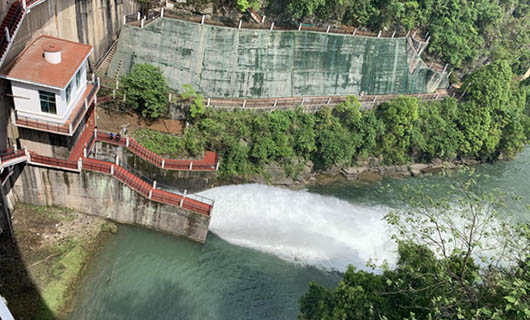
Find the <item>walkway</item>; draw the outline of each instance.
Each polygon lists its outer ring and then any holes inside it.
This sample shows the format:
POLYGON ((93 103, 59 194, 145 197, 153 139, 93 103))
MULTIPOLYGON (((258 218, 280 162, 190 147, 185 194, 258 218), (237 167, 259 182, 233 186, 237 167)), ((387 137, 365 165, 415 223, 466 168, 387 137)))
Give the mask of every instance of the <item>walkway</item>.
POLYGON ((130 137, 121 138, 119 142, 115 138, 110 140, 110 134, 99 130, 96 131, 96 141, 104 142, 110 144, 123 146, 136 155, 158 167, 163 169, 181 171, 217 171, 219 165, 217 153, 210 151, 205 151, 203 159, 199 160, 179 160, 164 158, 139 144, 136 140, 130 137))
POLYGON ((0 66, 2 65, 16 36, 24 18, 26 14, 32 8, 44 2, 46 0, 17 0, 11 4, 8 11, 1 24, 0 29, 0 66), (7 27, 7 32, 5 31, 7 27))

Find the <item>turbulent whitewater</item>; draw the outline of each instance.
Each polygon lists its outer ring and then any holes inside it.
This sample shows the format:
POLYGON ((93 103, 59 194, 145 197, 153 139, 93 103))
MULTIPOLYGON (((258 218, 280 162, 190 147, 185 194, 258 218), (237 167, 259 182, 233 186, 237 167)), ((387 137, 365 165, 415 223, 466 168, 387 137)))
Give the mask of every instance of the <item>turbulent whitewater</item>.
POLYGON ((215 206, 210 226, 210 230, 232 244, 248 247, 270 253, 290 261, 343 271, 351 264, 363 270, 368 259, 387 260, 390 264, 394 263, 396 257, 394 244, 390 238, 391 231, 382 218, 390 209, 383 207, 367 207, 353 204, 337 198, 324 196, 304 191, 298 191, 255 184, 218 187, 201 193, 201 195, 215 199, 215 206))

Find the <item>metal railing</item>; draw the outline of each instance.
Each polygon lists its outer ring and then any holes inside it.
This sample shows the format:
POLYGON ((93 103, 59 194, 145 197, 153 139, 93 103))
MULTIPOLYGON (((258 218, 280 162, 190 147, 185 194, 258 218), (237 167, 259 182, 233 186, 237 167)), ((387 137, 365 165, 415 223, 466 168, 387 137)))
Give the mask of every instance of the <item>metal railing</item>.
POLYGON ((25 151, 26 150, 20 149, 16 151, 9 151, 5 153, 0 155, 0 163, 4 163, 10 161, 10 160, 25 156, 26 156, 25 151))
MULTIPOLYGON (((207 98, 207 107, 218 108, 250 108, 259 109, 290 108, 302 106, 313 106, 336 105, 345 102, 350 96, 323 96, 319 97, 297 97, 275 98, 247 99, 240 98, 236 99, 227 99, 207 98)), ((418 94, 412 94, 372 95, 358 95, 357 97, 362 104, 377 104, 389 101, 401 96, 414 97, 424 101, 433 101, 442 100, 448 95, 444 89, 434 93, 418 94)))
POLYGON ((95 83, 88 93, 86 98, 78 102, 77 110, 74 116, 69 117, 73 120, 62 123, 24 116, 18 114, 17 110, 15 110, 15 121, 17 126, 21 126, 48 131, 51 132, 69 135, 73 134, 89 108, 94 100, 99 89, 99 82, 95 83))
POLYGON ((50 167, 58 168, 76 171, 79 171, 78 162, 69 160, 60 159, 51 157, 39 155, 35 153, 30 153, 30 157, 29 162, 34 164, 38 164, 50 167))
POLYGON ((114 135, 112 139, 111 138, 110 133, 98 130, 97 133, 96 140, 103 142, 123 146, 136 155, 160 168, 169 170, 192 171, 216 171, 218 168, 217 153, 215 159, 217 160, 213 163, 204 163, 204 160, 186 160, 166 159, 141 145, 134 139, 130 137, 121 137, 119 142, 114 135))

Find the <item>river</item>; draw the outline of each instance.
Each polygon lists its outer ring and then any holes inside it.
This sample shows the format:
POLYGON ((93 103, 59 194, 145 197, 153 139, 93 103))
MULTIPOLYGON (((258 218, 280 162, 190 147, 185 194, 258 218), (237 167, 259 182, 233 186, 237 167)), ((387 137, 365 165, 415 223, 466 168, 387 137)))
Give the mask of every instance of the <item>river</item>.
MULTIPOLYGON (((392 262, 395 257, 394 245, 390 239, 389 228, 380 220, 388 210, 401 208, 404 204, 400 201, 402 187, 406 185, 416 188, 435 183, 446 185, 453 177, 429 177, 402 179, 385 179, 382 183, 358 184, 342 181, 298 191, 260 185, 244 185, 217 187, 201 194, 216 199, 216 207, 214 211, 206 244, 202 245, 139 228, 122 225, 118 234, 110 240, 87 270, 78 290, 70 319, 296 319, 298 312, 297 300, 307 291, 309 281, 316 281, 328 287, 334 287, 340 279, 340 274, 350 263, 362 269, 369 258, 392 262)), ((530 148, 526 148, 515 160, 477 166, 476 171, 481 174, 480 183, 484 191, 496 188, 523 196, 523 200, 510 209, 517 211, 530 204, 530 148)))

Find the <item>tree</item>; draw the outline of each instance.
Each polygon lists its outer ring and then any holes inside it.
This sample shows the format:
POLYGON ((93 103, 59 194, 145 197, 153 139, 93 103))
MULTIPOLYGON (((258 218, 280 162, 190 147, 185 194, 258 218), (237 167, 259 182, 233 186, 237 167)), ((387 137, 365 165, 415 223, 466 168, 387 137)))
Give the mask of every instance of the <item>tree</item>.
POLYGON ((385 133, 381 137, 379 147, 386 163, 404 163, 408 161, 410 157, 411 140, 414 132, 414 127, 415 123, 418 118, 418 109, 419 107, 417 98, 407 97, 399 97, 399 98, 383 103, 376 111, 379 117, 385 125, 385 133))
POLYGON ((236 5, 239 10, 243 12, 244 12, 249 8, 251 8, 257 11, 260 7, 260 1, 258 0, 237 0, 237 4, 236 5))
POLYGON ((164 76, 159 68, 147 63, 134 65, 129 75, 125 76, 121 79, 126 97, 126 104, 141 114, 142 117, 150 119, 156 119, 163 115, 167 112, 168 96, 168 88, 164 76))
POLYGON ((528 224, 518 225, 507 216, 500 217, 500 208, 505 208, 505 203, 510 197, 497 191, 484 193, 480 191, 477 175, 469 171, 462 174, 462 180, 443 190, 438 186, 431 186, 429 190, 407 189, 410 206, 406 209, 388 214, 385 220, 397 230, 393 237, 398 245, 398 261, 393 269, 384 264, 379 267, 379 273, 359 271, 350 266, 336 289, 328 290, 315 283, 311 284, 308 293, 300 299, 301 319, 514 319, 530 319, 530 228, 528 224))
POLYGON ((315 10, 320 6, 324 6, 327 0, 292 0, 289 4, 288 8, 294 20, 300 20, 304 18, 312 16, 315 10))

